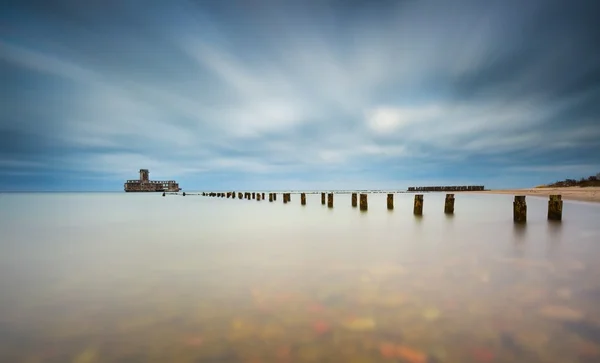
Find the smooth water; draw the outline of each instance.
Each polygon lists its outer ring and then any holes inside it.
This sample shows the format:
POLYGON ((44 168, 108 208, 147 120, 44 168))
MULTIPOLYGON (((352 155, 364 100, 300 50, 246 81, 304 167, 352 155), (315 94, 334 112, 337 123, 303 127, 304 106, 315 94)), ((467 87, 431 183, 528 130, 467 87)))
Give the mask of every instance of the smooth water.
POLYGON ((307 194, 307 206, 301 206, 298 194, 286 205, 280 193, 276 202, 176 195, 108 193, 38 194, 0 194, 0 362, 132 362, 529 362, 599 362, 600 354, 600 205, 564 201, 563 222, 551 223, 546 220, 546 199, 528 197, 528 223, 523 227, 512 223, 512 196, 500 195, 456 194, 455 216, 443 215, 444 194, 425 193, 423 218, 412 216, 412 194, 395 194, 395 211, 386 211, 386 194, 370 194, 368 213, 351 207, 351 194, 336 194, 333 210, 320 204, 320 194, 307 194))

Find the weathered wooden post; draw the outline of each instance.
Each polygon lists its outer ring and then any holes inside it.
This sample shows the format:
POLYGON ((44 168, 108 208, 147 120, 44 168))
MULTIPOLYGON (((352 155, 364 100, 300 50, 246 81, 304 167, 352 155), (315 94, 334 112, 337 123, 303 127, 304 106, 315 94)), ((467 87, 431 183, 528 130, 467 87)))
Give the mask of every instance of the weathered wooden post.
POLYGON ((357 193, 352 193, 352 207, 357 207, 357 193))
POLYGON ((333 193, 329 193, 328 196, 328 200, 327 202, 328 208, 333 208, 333 193))
POLYGON ((444 213, 447 214, 453 214, 454 212, 454 203, 455 201, 454 194, 446 194, 445 201, 444 213))
POLYGON ((269 193, 269 202, 273 202, 273 193, 269 193))
POLYGON ((287 199, 287 193, 282 193, 283 195, 283 203, 286 204, 287 204, 288 200, 287 199))
POLYGON ((306 205, 306 195, 305 193, 301 193, 301 205, 306 205))
POLYGON ((277 199, 277 193, 273 193, 273 200, 276 201, 277 199))
POLYGON ((563 202, 561 198, 561 195, 550 195, 549 197, 548 208, 548 220, 552 220, 561 221, 562 219, 562 214, 563 202))
POLYGON ((265 198, 265 193, 263 192, 261 198, 262 196, 263 201, 265 198))
POLYGON ((228 191, 226 197, 229 198, 231 197, 231 193, 229 192, 228 191))
POLYGON ((394 208, 394 195, 392 193, 388 193, 387 196, 387 209, 389 210, 393 210, 394 208))
POLYGON ((232 193, 232 198, 235 199, 236 197, 236 193, 234 190, 232 193))
POLYGON ((186 194, 187 193, 183 192, 183 196, 186 196, 186 194))
POLYGON ((324 205, 325 205, 325 193, 321 193, 321 204, 324 205))
POLYGON ((527 218, 527 212, 526 197, 524 196, 516 196, 514 197, 513 208, 513 219, 515 223, 525 223, 527 218))
POLYGON ((252 192, 252 199, 256 199, 256 193, 254 192, 252 192))
POLYGON ((413 211, 414 215, 422 215, 423 213, 423 195, 421 194, 416 194, 414 200, 414 207, 413 211))
POLYGON ((238 194, 238 199, 243 199, 243 194, 244 193, 240 192, 238 194))
POLYGON ((259 201, 261 200, 261 193, 257 193, 257 195, 256 200, 259 201))
POLYGON ((367 211, 368 209, 368 203, 367 194, 360 194, 360 210, 363 211, 367 211))

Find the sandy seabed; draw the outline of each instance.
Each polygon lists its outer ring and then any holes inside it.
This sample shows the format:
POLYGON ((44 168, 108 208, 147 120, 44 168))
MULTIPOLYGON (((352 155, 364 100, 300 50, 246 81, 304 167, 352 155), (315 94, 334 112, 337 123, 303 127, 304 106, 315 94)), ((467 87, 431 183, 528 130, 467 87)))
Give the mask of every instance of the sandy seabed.
POLYGON ((591 202, 600 202, 600 187, 564 187, 562 188, 537 188, 517 189, 495 190, 486 191, 468 192, 467 193, 501 194, 525 195, 528 196, 546 196, 556 194, 562 195, 562 199, 567 200, 573 200, 591 202))

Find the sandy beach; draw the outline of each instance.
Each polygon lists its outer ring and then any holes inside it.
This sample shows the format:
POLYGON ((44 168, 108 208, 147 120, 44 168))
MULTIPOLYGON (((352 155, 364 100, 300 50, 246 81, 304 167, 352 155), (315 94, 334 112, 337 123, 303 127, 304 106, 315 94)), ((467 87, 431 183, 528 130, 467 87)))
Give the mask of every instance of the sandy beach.
POLYGON ((600 203, 600 187, 566 187, 562 188, 537 188, 517 189, 497 190, 470 192, 466 193, 502 194, 523 195, 530 196, 547 196, 553 194, 561 194, 563 200, 573 200, 591 202, 596 202, 600 203))

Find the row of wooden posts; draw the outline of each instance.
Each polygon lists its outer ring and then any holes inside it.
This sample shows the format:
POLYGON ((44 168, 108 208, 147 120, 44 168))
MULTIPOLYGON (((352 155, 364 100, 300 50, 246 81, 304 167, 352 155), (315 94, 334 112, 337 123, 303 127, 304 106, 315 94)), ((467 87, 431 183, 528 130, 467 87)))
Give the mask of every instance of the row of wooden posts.
MULTIPOLYGON (((513 219, 515 223, 525 223, 527 219, 527 208, 525 196, 515 196, 513 204, 513 219)), ((548 220, 562 220, 562 212, 563 202, 560 195, 550 195, 548 203, 548 212, 547 216, 548 220)), ((361 211, 368 211, 368 203, 367 194, 352 193, 351 201, 352 207, 357 207, 358 203, 361 211), (360 205, 358 202, 358 197, 360 197, 360 205)), ((423 215, 423 204, 424 200, 422 194, 416 194, 414 198, 413 215, 423 215)), ((454 194, 446 194, 444 206, 444 214, 454 214, 454 205, 455 199, 454 194)), ((239 192, 237 195, 239 199, 246 199, 265 200, 265 193, 247 192, 243 193, 239 192)), ((203 192, 202 196, 236 198, 236 192, 219 193, 211 192, 209 193, 203 192)), ((390 192, 387 196, 387 210, 394 210, 394 194, 390 192)), ((334 193, 327 193, 327 204, 328 208, 333 208, 334 193)), ((291 201, 291 193, 282 193, 284 205, 291 201)), ((277 193, 268 193, 269 202, 277 201, 277 193)), ((306 193, 300 193, 300 199, 301 205, 306 205, 306 193)), ((321 204, 326 205, 326 193, 321 193, 321 204)))

